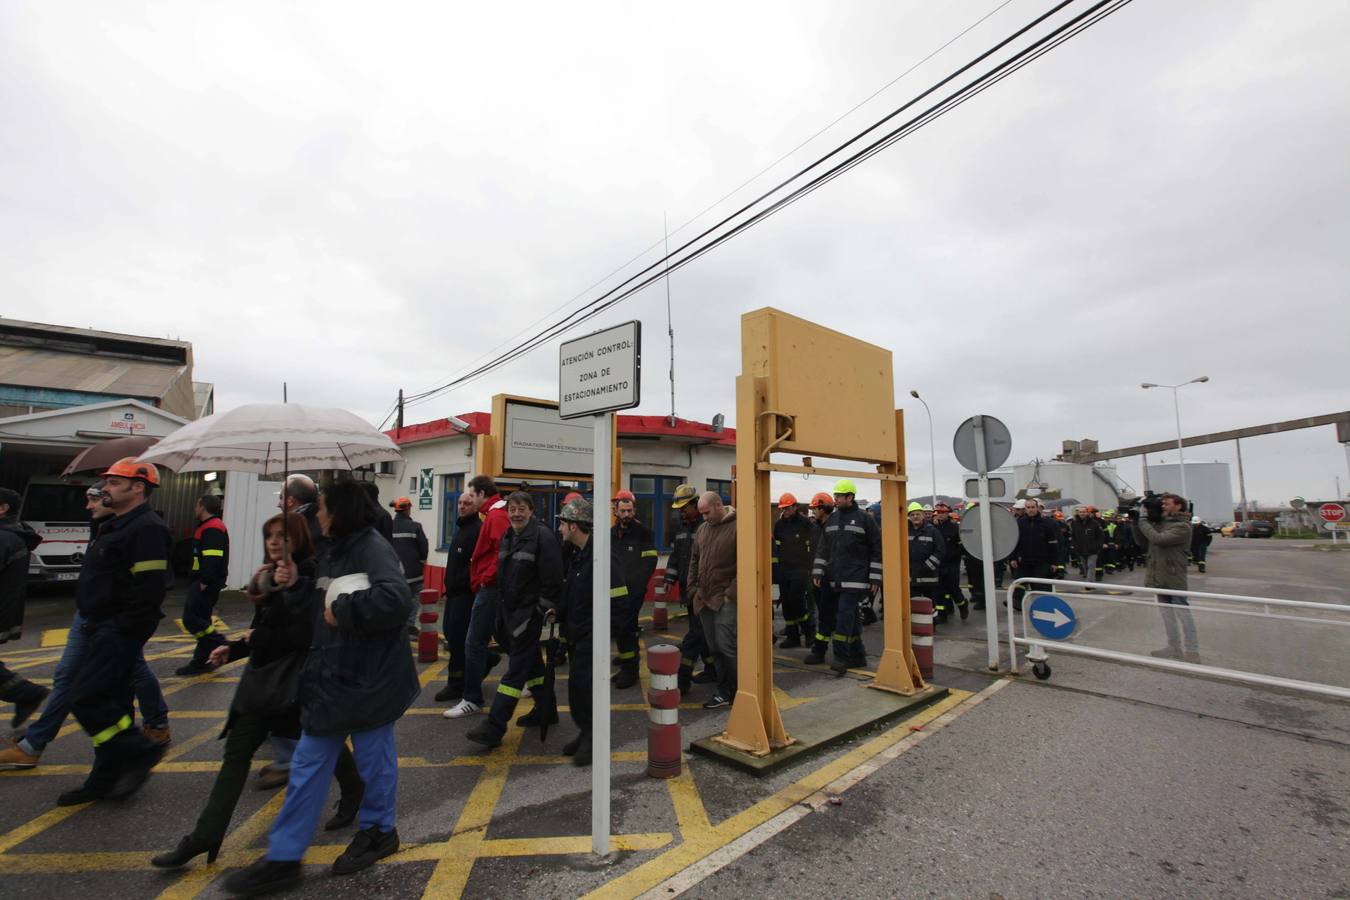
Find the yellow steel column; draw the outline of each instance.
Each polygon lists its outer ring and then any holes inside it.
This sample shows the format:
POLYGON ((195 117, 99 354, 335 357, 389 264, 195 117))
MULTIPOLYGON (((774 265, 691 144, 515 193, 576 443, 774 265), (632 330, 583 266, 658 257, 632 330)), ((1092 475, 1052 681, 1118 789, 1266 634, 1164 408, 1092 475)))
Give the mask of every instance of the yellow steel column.
POLYGON ((717 739, 733 748, 761 756, 789 744, 773 692, 772 612, 770 596, 771 509, 769 503, 769 473, 757 470, 758 455, 773 439, 774 417, 758 415, 767 408, 768 379, 744 374, 737 377, 737 513, 737 660, 738 690, 725 732, 717 739))
MULTIPOLYGON (((878 665, 876 678, 868 686, 908 695, 925 686, 912 651, 911 638, 908 549, 908 520, 903 511, 907 503, 907 482, 882 480, 881 486, 883 553, 884 652, 878 665)), ((882 474, 905 474, 905 456, 903 410, 895 410, 897 463, 878 466, 882 474)))

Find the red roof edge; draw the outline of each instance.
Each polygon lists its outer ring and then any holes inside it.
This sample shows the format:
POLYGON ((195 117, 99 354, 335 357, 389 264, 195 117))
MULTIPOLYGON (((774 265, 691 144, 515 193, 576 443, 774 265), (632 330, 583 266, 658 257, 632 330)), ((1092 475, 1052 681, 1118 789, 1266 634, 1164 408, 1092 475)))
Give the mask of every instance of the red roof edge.
MULTIPOLYGON (((619 436, 625 435, 659 437, 665 436, 693 439, 712 444, 734 447, 736 432, 734 428, 725 428, 721 431, 714 431, 712 424, 677 418, 672 426, 669 416, 618 415, 619 436)), ((455 426, 449 417, 387 430, 383 432, 400 445, 452 437, 461 434, 488 434, 491 428, 491 414, 484 412, 469 412, 454 417, 470 425, 467 432, 455 426)))

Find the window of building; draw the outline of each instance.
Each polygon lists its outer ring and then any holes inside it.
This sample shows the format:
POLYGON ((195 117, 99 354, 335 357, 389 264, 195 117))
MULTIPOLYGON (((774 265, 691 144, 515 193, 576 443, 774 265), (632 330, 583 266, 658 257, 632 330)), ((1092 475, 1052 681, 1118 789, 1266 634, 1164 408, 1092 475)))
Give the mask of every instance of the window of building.
POLYGON ((447 550, 453 537, 455 526, 458 516, 457 506, 459 498, 463 490, 464 475, 441 475, 442 485, 442 514, 437 547, 441 550, 447 550))
POLYGON ((733 483, 729 480, 719 479, 708 479, 706 483, 708 491, 712 491, 718 493, 725 504, 730 504, 732 499, 731 487, 733 483))
POLYGON ((668 553, 672 548, 673 539, 678 530, 679 513, 670 507, 676 487, 683 482, 681 478, 666 476, 647 476, 635 475, 630 477, 629 488, 636 498, 637 519, 654 531, 656 548, 668 553))

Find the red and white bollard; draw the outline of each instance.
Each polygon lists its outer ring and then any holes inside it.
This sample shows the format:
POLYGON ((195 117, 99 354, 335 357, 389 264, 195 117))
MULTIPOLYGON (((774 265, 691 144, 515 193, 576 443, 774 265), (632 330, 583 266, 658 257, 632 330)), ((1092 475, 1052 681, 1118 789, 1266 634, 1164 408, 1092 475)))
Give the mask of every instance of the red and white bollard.
POLYGON ((430 588, 419 591, 420 612, 418 616, 419 627, 418 642, 418 661, 424 663, 437 661, 439 657, 439 638, 437 626, 438 620, 437 606, 440 591, 430 588))
POLYGON ((680 775, 682 770, 682 745, 678 714, 680 698, 678 675, 680 663, 680 649, 668 643, 647 648, 647 656, 651 677, 648 694, 649 702, 648 761, 647 775, 657 778, 671 778, 680 775))
POLYGON ((656 579, 653 591, 653 601, 652 622, 654 629, 664 629, 668 627, 667 590, 667 583, 665 579, 663 570, 657 570, 655 574, 656 579))
POLYGON ((911 598, 911 646, 922 677, 926 681, 931 681, 933 677, 934 613, 933 601, 928 597, 916 596, 911 598))

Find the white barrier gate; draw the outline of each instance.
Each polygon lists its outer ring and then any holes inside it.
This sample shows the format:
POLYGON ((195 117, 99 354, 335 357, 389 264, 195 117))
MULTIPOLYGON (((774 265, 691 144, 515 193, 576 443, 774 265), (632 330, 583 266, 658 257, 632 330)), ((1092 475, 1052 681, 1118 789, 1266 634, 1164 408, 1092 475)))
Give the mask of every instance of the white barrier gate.
POLYGON ((1007 589, 1008 640, 1012 670, 1018 671, 1018 646, 1026 648, 1036 678, 1050 678, 1047 650, 1326 696, 1350 700, 1350 668, 1345 665, 1350 647, 1350 603, 1328 603, 1144 587, 1111 583, 1019 577, 1007 589), (1134 642, 1141 629, 1120 629, 1122 619, 1147 613, 1146 626, 1160 621, 1168 635, 1168 647, 1146 653, 1083 643, 1084 633, 1096 630, 1104 642, 1114 635, 1118 644, 1134 642), (1015 589, 1024 588, 1021 613, 1015 613, 1012 601, 1015 589), (1225 657, 1237 657, 1229 666, 1215 663, 1225 657), (1169 603, 1159 597, 1184 598, 1185 603, 1169 603), (1085 613, 1080 618, 1070 601, 1085 613), (1271 669, 1284 669, 1286 674, 1274 674, 1271 669), (1312 677, 1291 677, 1310 672, 1312 677))

